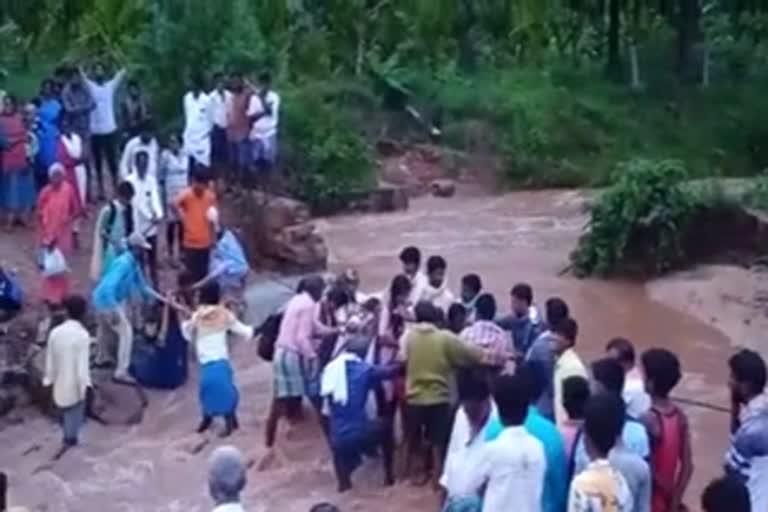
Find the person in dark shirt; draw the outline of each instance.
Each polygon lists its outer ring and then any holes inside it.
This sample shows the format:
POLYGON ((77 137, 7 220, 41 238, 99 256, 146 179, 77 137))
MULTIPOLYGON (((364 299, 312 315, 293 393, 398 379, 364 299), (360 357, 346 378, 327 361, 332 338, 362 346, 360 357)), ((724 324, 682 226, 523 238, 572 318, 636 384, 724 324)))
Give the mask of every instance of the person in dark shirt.
POLYGON ((511 313, 507 316, 498 320, 498 325, 503 329, 510 332, 515 352, 518 354, 519 358, 524 358, 529 349, 540 333, 541 327, 538 320, 538 314, 533 306, 533 292, 530 284, 520 283, 514 286, 510 292, 511 306, 511 313))
POLYGON ((344 492, 352 488, 351 475, 362 462, 362 455, 374 453, 381 448, 385 474, 385 485, 394 485, 393 465, 394 447, 393 423, 379 419, 369 419, 366 409, 369 394, 374 391, 381 381, 393 378, 401 372, 401 365, 373 366, 363 361, 368 345, 367 340, 363 337, 351 337, 348 341, 344 352, 331 361, 323 372, 321 392, 329 413, 329 438, 338 485, 339 492, 344 492))

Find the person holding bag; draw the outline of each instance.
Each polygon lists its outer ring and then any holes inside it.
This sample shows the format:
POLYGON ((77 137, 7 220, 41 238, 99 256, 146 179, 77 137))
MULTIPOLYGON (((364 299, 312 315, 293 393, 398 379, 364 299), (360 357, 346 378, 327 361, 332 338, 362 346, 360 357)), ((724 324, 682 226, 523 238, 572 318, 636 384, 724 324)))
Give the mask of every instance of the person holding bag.
POLYGON ((41 291, 43 300, 50 306, 60 304, 70 290, 70 276, 66 261, 73 251, 73 228, 75 220, 80 213, 77 192, 71 184, 65 180, 65 168, 58 163, 51 166, 49 173, 49 183, 41 192, 37 207, 40 244, 42 248, 40 264, 43 281, 41 291))

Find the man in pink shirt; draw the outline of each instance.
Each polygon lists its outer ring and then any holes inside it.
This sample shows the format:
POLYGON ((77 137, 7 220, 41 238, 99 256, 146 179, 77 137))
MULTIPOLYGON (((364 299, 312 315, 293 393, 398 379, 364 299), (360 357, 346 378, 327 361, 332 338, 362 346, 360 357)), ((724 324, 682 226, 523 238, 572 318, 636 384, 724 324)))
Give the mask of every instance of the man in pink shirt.
POLYGON ((274 445, 279 420, 283 417, 295 417, 301 404, 302 397, 307 396, 320 415, 320 369, 314 340, 318 337, 339 332, 336 328, 327 327, 319 322, 318 308, 325 286, 324 280, 319 276, 312 276, 302 280, 296 295, 287 303, 276 341, 273 363, 274 375, 274 396, 266 426, 266 446, 271 451, 274 445))

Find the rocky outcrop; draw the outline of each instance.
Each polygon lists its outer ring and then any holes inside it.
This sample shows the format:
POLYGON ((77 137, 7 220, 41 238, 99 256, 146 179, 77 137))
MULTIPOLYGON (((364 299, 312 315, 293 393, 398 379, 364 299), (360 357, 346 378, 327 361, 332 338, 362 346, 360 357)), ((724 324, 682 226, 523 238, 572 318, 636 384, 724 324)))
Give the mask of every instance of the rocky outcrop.
POLYGON ((434 181, 430 184, 430 188, 433 196, 437 197, 446 198, 452 197, 456 191, 456 184, 453 180, 445 179, 439 179, 434 181))
POLYGON ((327 262, 328 252, 324 240, 315 230, 315 226, 311 221, 309 208, 302 202, 286 197, 266 196, 257 192, 229 203, 232 207, 226 214, 225 222, 229 225, 237 228, 244 243, 252 267, 261 268, 270 268, 292 272, 307 272, 325 269, 327 262))

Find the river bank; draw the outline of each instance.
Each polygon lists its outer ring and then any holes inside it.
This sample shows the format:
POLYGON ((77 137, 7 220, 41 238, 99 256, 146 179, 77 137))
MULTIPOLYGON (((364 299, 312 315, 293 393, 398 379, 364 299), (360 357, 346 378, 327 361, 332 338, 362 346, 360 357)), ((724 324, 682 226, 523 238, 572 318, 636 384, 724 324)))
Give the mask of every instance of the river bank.
MULTIPOLYGON (((579 191, 516 192, 498 196, 462 186, 454 199, 424 197, 412 200, 410 210, 382 215, 347 215, 315 220, 328 245, 331 270, 357 267, 366 291, 383 290, 398 269, 397 252, 403 245, 419 245, 425 254, 442 254, 449 262, 449 280, 455 289, 464 273, 476 272, 504 306, 510 286, 521 280, 533 284, 538 304, 555 294, 567 300, 581 325, 578 348, 587 361, 599 356, 608 338, 624 334, 642 349, 662 345, 679 352, 686 373, 676 395, 727 407, 727 359, 735 345, 747 340, 757 347, 765 321, 761 307, 762 275, 735 267, 705 266, 645 283, 576 278, 560 274, 586 220, 583 211, 586 194, 579 191)), ((204 461, 211 449, 222 442, 214 435, 205 439, 192 433, 198 419, 195 366, 186 387, 172 393, 151 392, 143 423, 130 427, 104 427, 90 423, 86 428, 82 446, 51 466, 47 462, 58 446, 58 431, 50 421, 28 409, 14 425, 0 419, 0 469, 10 472, 12 502, 51 512, 111 510, 121 511, 196 512, 211 509, 205 488, 204 461)), ((328 452, 316 427, 309 425, 280 438, 285 451, 277 464, 264 471, 251 470, 245 500, 249 510, 275 510, 304 512, 314 503, 325 500, 338 504, 344 511, 393 510, 429 510, 437 506, 433 493, 402 484, 383 490, 378 465, 367 465, 357 479, 357 489, 345 496, 336 495, 328 452)), ((254 461, 261 457, 264 423, 271 394, 271 369, 248 343, 238 343, 232 351, 241 392, 241 430, 229 441, 241 447, 254 461)), ((728 415, 698 407, 685 407, 692 424, 696 470, 688 498, 689 505, 696 511, 701 488, 719 472, 728 437, 728 415)), ((28 265, 31 234, 0 238, 0 260, 19 266, 28 265)), ((80 281, 78 288, 85 290, 88 283, 80 281)))

